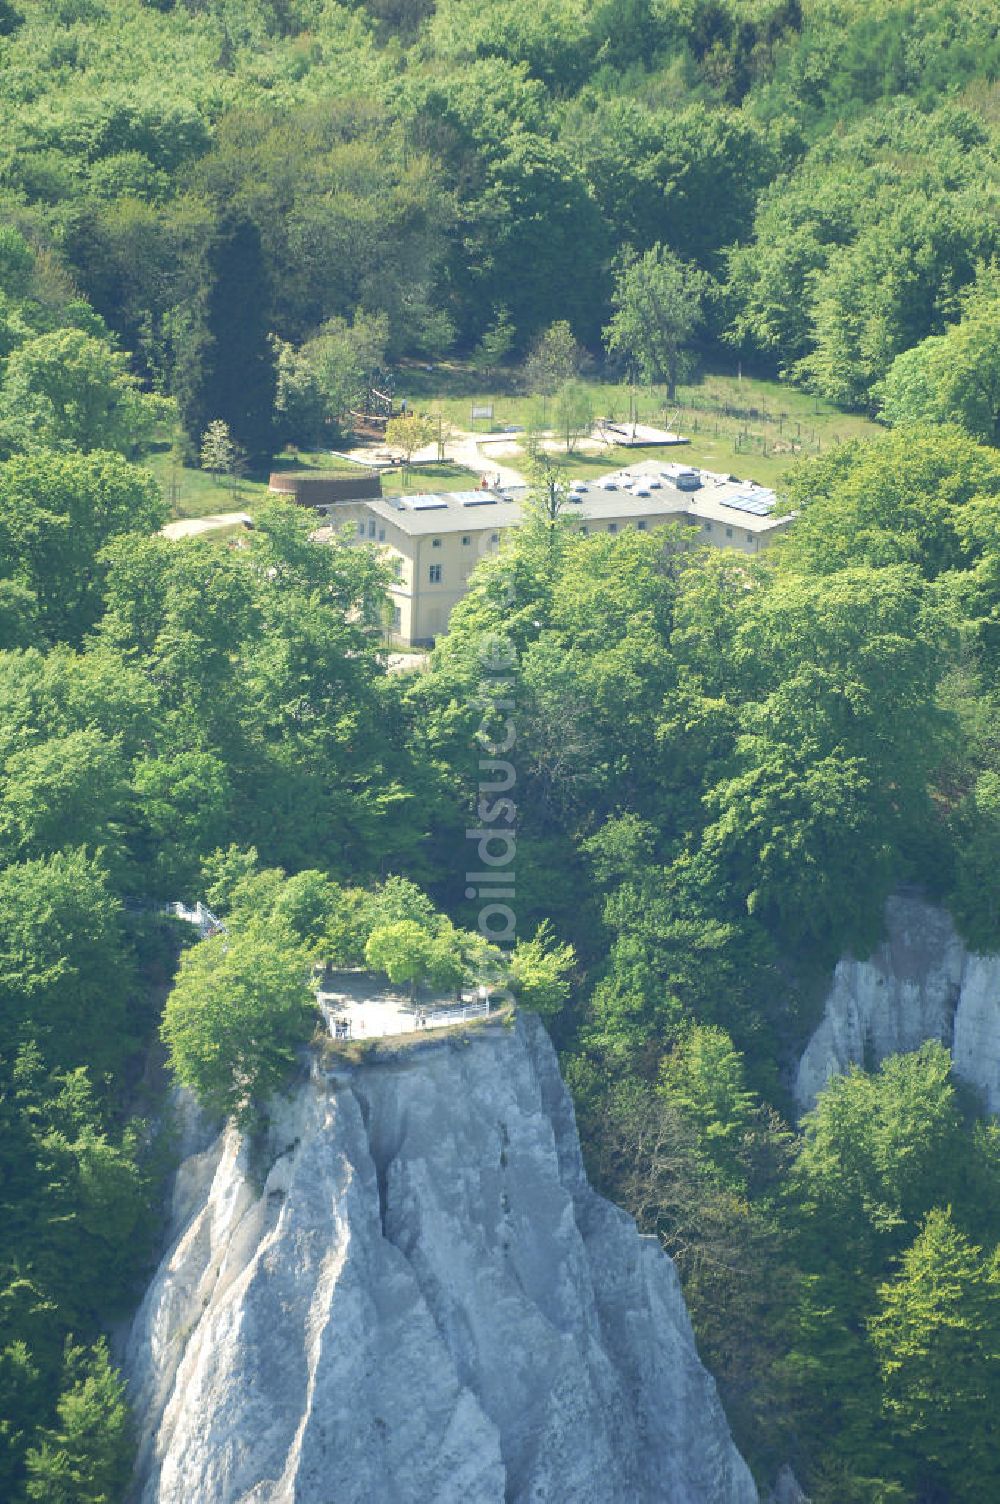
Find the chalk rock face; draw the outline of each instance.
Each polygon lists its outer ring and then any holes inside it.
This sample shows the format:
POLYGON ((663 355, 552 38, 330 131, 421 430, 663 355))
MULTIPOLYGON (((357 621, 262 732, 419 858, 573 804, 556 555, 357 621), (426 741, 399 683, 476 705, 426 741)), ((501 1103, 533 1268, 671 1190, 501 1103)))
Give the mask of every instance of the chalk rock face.
POLYGON ((979 1089, 986 1109, 991 1113, 1000 1113, 1000 956, 970 954, 966 957, 955 1020, 952 1050, 956 1074, 979 1089))
POLYGON ((821 1022, 808 1043, 799 1064, 794 1093, 801 1109, 811 1108, 831 1075, 845 1071, 851 1063, 877 1063, 892 1054, 915 1050, 924 1040, 937 1039, 952 1049, 956 1074, 979 1090, 987 1111, 1000 1112, 1000 956, 983 956, 967 952, 947 913, 915 897, 890 898, 886 913, 886 939, 866 962, 846 958, 838 963, 821 1022))
POLYGON ((277 1112, 263 1164, 252 1164, 249 1146, 232 1130, 183 1165, 176 1180, 174 1240, 133 1323, 126 1365, 142 1439, 134 1496, 145 1504, 279 1504, 571 1504, 755 1504, 757 1490, 730 1436, 713 1381, 699 1361, 674 1268, 653 1239, 640 1237, 630 1219, 591 1190, 583 1170, 572 1107, 546 1034, 536 1020, 458 1040, 426 1041, 406 1055, 315 1075, 277 1112))

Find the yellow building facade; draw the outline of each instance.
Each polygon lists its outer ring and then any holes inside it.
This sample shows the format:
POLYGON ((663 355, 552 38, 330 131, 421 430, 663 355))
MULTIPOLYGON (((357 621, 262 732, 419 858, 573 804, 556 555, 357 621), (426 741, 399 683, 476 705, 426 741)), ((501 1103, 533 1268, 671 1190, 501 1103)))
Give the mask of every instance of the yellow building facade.
MULTIPOLYGON (((480 490, 342 502, 327 509, 328 537, 335 528, 350 541, 382 549, 392 569, 390 636, 402 645, 429 645, 446 631, 452 609, 467 591, 469 577, 481 557, 496 550, 505 531, 521 524, 523 513, 520 497, 510 492, 480 490)), ((754 484, 648 460, 588 483, 576 482, 566 498, 560 515, 575 521, 581 533, 617 533, 629 527, 644 531, 675 522, 697 528, 702 542, 754 555, 771 544, 793 519, 773 516, 774 494, 754 484)))

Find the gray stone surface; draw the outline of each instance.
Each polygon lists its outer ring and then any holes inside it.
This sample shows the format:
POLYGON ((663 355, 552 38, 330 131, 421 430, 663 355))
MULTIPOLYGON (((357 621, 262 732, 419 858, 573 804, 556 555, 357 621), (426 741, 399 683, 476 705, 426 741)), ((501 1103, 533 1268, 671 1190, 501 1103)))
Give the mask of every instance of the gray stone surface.
POLYGON ((768 1504, 810 1504, 809 1500, 799 1484, 791 1468, 786 1464, 780 1470, 773 1491, 769 1497, 768 1504))
POLYGON ((886 905, 886 940, 866 962, 847 958, 838 963, 821 1022, 808 1043, 799 1064, 795 1086, 796 1101, 803 1110, 810 1108, 831 1075, 845 1071, 851 1063, 877 1063, 891 1054, 915 1050, 926 1039, 937 1039, 952 1048, 956 1074, 978 1090, 988 1112, 1000 1112, 1000 956, 982 956, 967 951, 946 912, 914 897, 894 897, 886 905))
POLYGON ((546 1033, 529 1018, 510 1030, 480 1031, 468 1044, 440 1041, 394 1061, 369 1063, 330 1081, 317 1076, 277 1113, 261 1184, 251 1176, 246 1144, 232 1131, 183 1165, 176 1181, 174 1240, 134 1321, 126 1363, 142 1436, 135 1495, 146 1504, 278 1504, 494 1504, 754 1504, 757 1490, 730 1437, 713 1381, 698 1360, 676 1273, 654 1240, 640 1237, 630 1219, 594 1193, 584 1176, 572 1107, 546 1033))

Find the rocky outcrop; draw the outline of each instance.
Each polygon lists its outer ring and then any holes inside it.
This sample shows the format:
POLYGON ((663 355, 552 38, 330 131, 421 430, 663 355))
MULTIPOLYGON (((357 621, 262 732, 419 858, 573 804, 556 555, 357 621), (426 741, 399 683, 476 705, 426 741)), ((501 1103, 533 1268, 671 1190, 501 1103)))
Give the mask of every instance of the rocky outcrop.
POLYGON ((803 1491, 790 1467, 786 1464, 780 1470, 774 1488, 769 1497, 768 1504, 810 1504, 809 1499, 803 1491))
POLYGON ((796 1100, 803 1110, 810 1108, 831 1075, 845 1071, 851 1063, 874 1064, 894 1053, 913 1051, 926 1039, 936 1039, 952 1048, 956 1074, 978 1090, 988 1112, 1000 1112, 1000 956, 984 956, 968 952, 946 913, 916 897, 894 897, 887 903, 885 940, 867 961, 844 959, 837 966, 822 1021, 810 1039, 799 1064, 795 1085, 796 1100))
POLYGON ((502 1504, 750 1504, 758 1498, 748 1470, 732 1442, 713 1382, 699 1361, 675 1271, 656 1243, 590 1188, 583 1170, 572 1107, 544 1029, 530 1018, 510 1029, 485 1029, 468 1039, 429 1042, 405 1055, 313 1077, 276 1114, 263 1163, 254 1169, 248 1144, 232 1131, 183 1165, 176 1181, 174 1240, 134 1322, 126 1363, 141 1439, 135 1496, 150 1504, 300 1501, 304 1504, 502 1504))

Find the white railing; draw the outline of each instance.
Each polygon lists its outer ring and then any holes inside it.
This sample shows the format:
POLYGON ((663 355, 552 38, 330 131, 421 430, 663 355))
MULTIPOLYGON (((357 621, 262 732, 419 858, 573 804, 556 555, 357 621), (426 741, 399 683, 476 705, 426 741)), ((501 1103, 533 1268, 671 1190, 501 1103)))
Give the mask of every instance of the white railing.
POLYGON ((489 1015, 490 1005, 488 1000, 429 1007, 399 1003, 395 1007, 380 1000, 344 1002, 337 994, 329 994, 318 990, 317 1001, 326 1020, 331 1036, 337 1039, 358 1041, 444 1028, 489 1015))
POLYGON ((452 1007, 434 1009, 428 1014, 423 1014, 427 1021, 426 1027, 441 1027, 453 1023, 488 1015, 490 1011, 489 1000, 468 1003, 458 1004, 452 1007))
POLYGON ((192 907, 184 904, 181 900, 163 905, 162 911, 171 915, 198 928, 203 938, 225 929, 225 925, 200 900, 192 907))
POLYGON ((225 932, 227 927, 224 921, 218 918, 199 900, 192 907, 181 901, 160 902, 131 898, 126 898, 123 903, 127 912, 137 914, 148 913, 173 917, 197 927, 202 938, 220 932, 225 932))

